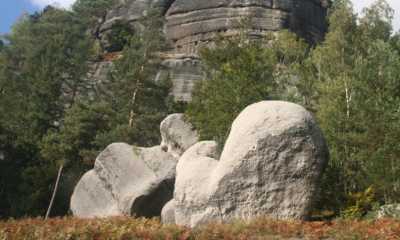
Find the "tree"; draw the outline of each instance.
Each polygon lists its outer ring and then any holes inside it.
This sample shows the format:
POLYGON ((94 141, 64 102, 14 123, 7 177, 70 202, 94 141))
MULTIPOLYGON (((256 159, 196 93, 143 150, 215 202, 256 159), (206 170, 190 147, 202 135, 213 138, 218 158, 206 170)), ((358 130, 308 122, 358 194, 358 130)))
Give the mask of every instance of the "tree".
MULTIPOLYGON (((48 131, 58 128, 67 108, 73 104, 80 97, 87 93, 87 86, 85 81, 87 70, 87 61, 90 55, 90 41, 86 34, 86 26, 82 25, 80 19, 69 12, 48 7, 40 13, 25 17, 13 27, 11 34, 7 38, 7 45, 2 52, 2 62, 0 78, 1 93, 0 98, 0 114, 1 138, 6 141, 0 148, 5 157, 3 163, 9 166, 5 169, 14 170, 12 179, 6 181, 5 188, 16 190, 3 192, 2 198, 7 200, 6 214, 17 216, 28 214, 33 215, 43 215, 46 207, 53 179, 57 172, 57 167, 53 166, 41 158, 39 144, 48 131)), ((1 178, 7 175, 2 173, 1 178)))
POLYGON ((110 106, 118 112, 115 131, 126 134, 130 133, 128 139, 124 138, 125 142, 139 144, 145 146, 153 145, 159 141, 158 125, 168 112, 167 105, 167 100, 170 88, 169 79, 155 81, 157 73, 162 67, 161 64, 160 52, 165 49, 166 45, 162 30, 162 19, 158 12, 149 11, 149 14, 141 20, 145 29, 132 36, 122 52, 122 57, 115 62, 115 68, 110 75, 110 81, 106 88, 107 90, 104 94, 104 99, 109 102, 110 106))
POLYGON ((342 207, 345 200, 346 193, 353 189, 355 176, 358 172, 358 163, 353 160, 352 155, 355 148, 348 140, 352 133, 354 118, 353 120, 352 96, 354 91, 353 84, 352 70, 354 65, 356 48, 355 47, 355 38, 357 30, 357 22, 351 6, 351 2, 347 0, 336 1, 332 8, 328 19, 329 23, 329 29, 325 41, 312 52, 310 56, 311 65, 307 66, 312 68, 309 72, 314 72, 312 76, 315 80, 313 93, 316 100, 311 108, 315 110, 319 123, 324 132, 330 147, 331 159, 326 174, 323 189, 326 191, 321 200, 324 205, 337 210, 342 207))
POLYGON ((59 130, 54 129, 49 131, 43 138, 40 145, 41 157, 52 166, 63 166, 63 177, 60 179, 59 190, 55 200, 55 207, 51 215, 65 215, 69 209, 69 200, 74 188, 78 181, 85 171, 89 170, 93 165, 96 158, 100 151, 104 149, 109 142, 102 144, 104 142, 98 142, 98 136, 104 133, 110 132, 112 128, 111 119, 114 119, 116 114, 107 103, 102 102, 84 103, 78 102, 68 109, 59 130))
POLYGON ((336 1, 329 18, 330 29, 324 42, 312 52, 309 66, 316 80, 314 108, 318 119, 328 141, 331 154, 331 159, 324 182, 325 193, 321 202, 338 211, 346 207, 346 198, 356 192, 363 192, 373 185, 381 202, 389 202, 396 198, 398 182, 393 177, 397 172, 398 165, 392 154, 398 153, 398 145, 393 138, 398 135, 398 102, 398 66, 399 56, 391 39, 391 25, 392 11, 385 1, 377 1, 371 8, 364 10, 364 16, 360 19, 358 24, 349 1, 336 1), (389 130, 391 134, 380 134, 389 130))
POLYGON ((80 17, 85 18, 88 24, 93 24, 93 22, 98 21, 100 18, 100 21, 104 21, 107 13, 107 11, 112 5, 116 4, 116 0, 77 0, 74 4, 72 8, 74 12, 76 12, 80 17))
POLYGON ((97 46, 104 50, 104 46, 102 46, 101 36, 101 26, 105 23, 107 15, 107 11, 110 7, 115 5, 117 2, 117 0, 77 0, 74 4, 72 8, 73 12, 77 15, 86 26, 88 26, 88 29, 92 36, 96 41, 97 46))
POLYGON ((62 215, 68 211, 70 197, 74 188, 82 174, 93 166, 96 156, 108 145, 114 142, 124 142, 141 146, 153 146, 160 143, 159 124, 168 112, 167 101, 169 94, 169 88, 168 79, 158 82, 154 80, 160 65, 159 51, 163 48, 164 41, 161 37, 160 18, 157 14, 149 16, 141 21, 147 26, 145 31, 129 37, 129 42, 124 48, 121 58, 114 62, 114 68, 109 77, 109 82, 105 83, 104 90, 94 99, 81 99, 73 104, 67 111, 58 129, 51 129, 41 141, 41 157, 53 166, 64 166, 64 174, 60 181, 59 195, 55 198, 56 207, 53 214, 62 215), (135 94, 135 102, 131 100, 135 94))
POLYGON ((202 139, 213 139, 223 143, 229 133, 231 124, 236 116, 247 106, 258 101, 272 99, 285 99, 289 96, 288 91, 296 82, 288 65, 300 62, 305 56, 307 47, 305 43, 286 31, 277 35, 270 35, 268 39, 259 41, 249 40, 248 36, 244 30, 242 33, 235 37, 218 41, 215 48, 205 48, 200 52, 207 78, 197 86, 193 94, 193 100, 189 104, 187 114, 191 121, 199 131, 202 139))

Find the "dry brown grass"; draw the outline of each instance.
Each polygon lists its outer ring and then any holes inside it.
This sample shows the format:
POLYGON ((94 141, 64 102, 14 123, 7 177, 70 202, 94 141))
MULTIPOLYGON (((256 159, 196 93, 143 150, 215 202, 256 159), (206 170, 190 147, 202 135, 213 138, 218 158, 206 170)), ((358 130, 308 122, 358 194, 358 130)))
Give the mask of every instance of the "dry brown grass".
POLYGON ((154 240, 158 239, 177 240, 208 240, 217 239, 232 240, 236 239, 251 240, 299 240, 305 239, 316 240, 329 239, 352 240, 360 239, 393 240, 400 239, 400 221, 388 219, 373 221, 344 221, 320 222, 278 221, 265 218, 260 218, 250 222, 235 221, 229 224, 208 224, 197 229, 193 229, 172 225, 163 226, 157 219, 112 218, 104 219, 97 219, 56 218, 45 221, 38 219, 11 220, 0 222, 0 240, 29 240, 33 239, 70 240, 128 240, 139 239, 154 240))

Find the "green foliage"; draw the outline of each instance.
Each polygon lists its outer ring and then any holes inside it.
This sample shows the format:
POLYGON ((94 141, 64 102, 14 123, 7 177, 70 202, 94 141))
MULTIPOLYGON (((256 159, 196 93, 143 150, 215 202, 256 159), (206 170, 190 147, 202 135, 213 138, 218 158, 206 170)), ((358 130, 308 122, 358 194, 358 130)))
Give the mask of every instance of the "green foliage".
POLYGON ((271 99, 275 92, 275 82, 273 76, 273 68, 276 60, 272 50, 264 47, 258 42, 250 42, 246 43, 239 40, 227 40, 218 44, 215 49, 205 49, 201 54, 207 73, 207 80, 200 83, 193 95, 193 100, 189 105, 187 113, 191 121, 199 131, 203 139, 213 139, 224 140, 229 132, 230 124, 243 108, 252 103, 262 100, 271 99))
POLYGON ((207 48, 202 50, 200 54, 203 62, 206 75, 206 79, 200 82, 193 94, 193 100, 188 106, 187 114, 190 120, 199 131, 202 139, 214 139, 223 143, 229 132, 231 123, 238 114, 247 106, 258 101, 282 98, 290 87, 290 77, 289 64, 300 61, 301 57, 305 55, 306 50, 306 46, 293 35, 283 31, 278 37, 270 36, 272 43, 267 43, 270 41, 250 41, 244 32, 236 37, 219 41, 214 48, 207 48))
MULTIPOLYGON (((168 112, 168 99, 170 84, 167 79, 157 82, 153 80, 160 65, 158 52, 165 46, 161 28, 162 23, 159 17, 151 12, 142 24, 147 27, 145 31, 132 37, 124 48, 124 56, 118 60, 108 82, 103 86, 106 92, 100 92, 87 82, 88 64, 92 56, 93 42, 87 32, 86 19, 81 19, 77 13, 48 7, 43 12, 28 16, 15 25, 12 32, 7 38, 8 43, 0 53, 0 151, 2 159, 0 163, 0 215, 18 217, 28 214, 32 216, 43 215, 48 205, 59 165, 64 167, 53 215, 65 215, 69 208, 69 200, 73 189, 81 175, 92 166, 97 154, 112 142, 125 142, 142 146, 152 146, 160 142, 159 123, 168 112)), ((84 2, 79 1, 77 8, 84 2)), ((126 33, 121 30, 121 36, 126 33)))
POLYGON ((346 196, 353 192, 360 192, 372 185, 376 186, 376 191, 379 201, 389 203, 397 200, 399 195, 397 178, 400 165, 397 158, 399 150, 399 143, 395 140, 399 135, 398 123, 399 119, 399 63, 400 57, 396 47, 395 39, 391 40, 391 10, 384 1, 379 1, 369 9, 365 10, 365 15, 357 22, 349 1, 338 1, 330 15, 330 29, 325 41, 312 52, 309 68, 313 71, 316 80, 314 86, 314 102, 312 106, 328 141, 331 154, 331 159, 323 185, 325 193, 323 205, 332 207, 339 211, 345 204, 346 196))
POLYGON ((27 16, 14 26, 11 34, 6 37, 8 43, 1 52, 0 83, 1 92, 0 99, 0 138, 6 140, 0 144, 0 149, 5 157, 2 162, 0 177, 4 191, 0 191, 1 204, 4 208, 2 215, 20 216, 25 214, 36 215, 42 215, 47 203, 52 179, 55 173, 55 169, 41 158, 39 144, 43 136, 51 129, 56 129, 58 124, 63 117, 65 107, 76 102, 77 94, 87 87, 84 80, 87 70, 87 60, 90 54, 89 48, 90 42, 85 33, 86 27, 80 24, 80 19, 69 12, 52 8, 46 8, 43 12, 27 16))
POLYGON ((84 18, 90 22, 88 23, 92 23, 100 18, 104 18, 107 12, 107 8, 108 10, 112 5, 116 4, 116 0, 78 0, 74 3, 73 7, 73 11, 77 13, 80 17, 84 18))
POLYGON ((168 98, 171 85, 168 79, 162 79, 158 82, 154 81, 157 72, 162 68, 159 54, 166 46, 162 31, 162 20, 158 12, 154 12, 150 11, 148 15, 141 20, 144 30, 130 37, 129 41, 122 53, 122 58, 115 62, 115 68, 110 75, 110 81, 106 87, 107 90, 102 97, 111 107, 117 113, 114 124, 114 128, 109 134, 114 136, 105 135, 107 139, 112 139, 116 140, 116 138, 132 144, 137 144, 141 146, 151 146, 159 143, 160 139, 158 126, 161 121, 168 113, 168 98))
POLYGON ((342 215, 344 218, 349 219, 359 219, 365 216, 368 212, 372 210, 375 203, 376 199, 375 191, 373 187, 369 187, 363 192, 354 193, 350 193, 348 197, 348 203, 347 207, 343 210, 342 215))
POLYGON ((129 23, 121 21, 117 21, 112 27, 111 31, 108 35, 107 33, 107 38, 109 46, 107 47, 107 51, 109 52, 113 52, 120 51, 128 44, 131 37, 134 33, 134 31, 132 27, 129 23))

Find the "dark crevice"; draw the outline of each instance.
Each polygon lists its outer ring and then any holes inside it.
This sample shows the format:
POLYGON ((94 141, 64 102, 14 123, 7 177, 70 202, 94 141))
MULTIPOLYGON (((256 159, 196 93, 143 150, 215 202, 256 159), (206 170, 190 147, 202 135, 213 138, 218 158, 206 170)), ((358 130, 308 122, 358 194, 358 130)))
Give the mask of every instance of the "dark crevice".
POLYGON ((139 196, 141 197, 136 198, 132 205, 131 210, 131 215, 137 217, 145 217, 147 218, 158 217, 161 215, 161 211, 164 206, 168 202, 173 198, 174 186, 175 179, 170 179, 162 182, 147 195, 139 196))

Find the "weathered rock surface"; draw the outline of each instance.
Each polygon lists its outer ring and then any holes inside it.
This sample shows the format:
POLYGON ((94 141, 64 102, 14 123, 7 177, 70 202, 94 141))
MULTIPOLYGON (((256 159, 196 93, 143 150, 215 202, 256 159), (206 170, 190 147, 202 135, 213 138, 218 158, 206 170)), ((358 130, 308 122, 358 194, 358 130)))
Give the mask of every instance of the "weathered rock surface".
POLYGON ((115 23, 119 21, 128 22, 134 22, 138 20, 145 15, 148 9, 155 7, 160 8, 162 12, 166 12, 167 10, 174 0, 119 0, 117 4, 107 12, 105 20, 100 29, 103 32, 109 30, 115 23))
POLYGON ((163 208, 161 214, 161 220, 163 224, 175 224, 175 202, 174 200, 170 200, 163 208))
POLYGON ((203 46, 209 46, 218 34, 228 37, 238 33, 240 19, 247 17, 252 17, 250 34, 255 38, 260 38, 267 33, 285 29, 289 29, 305 38, 310 42, 315 42, 322 39, 326 30, 326 17, 329 0, 211 0, 119 0, 118 4, 109 10, 103 22, 99 28, 99 37, 104 47, 108 47, 107 37, 113 25, 120 21, 129 23, 137 29, 142 29, 138 21, 144 15, 148 9, 154 7, 159 7, 164 14, 166 21, 165 30, 167 39, 173 47, 164 63, 168 70, 161 70, 159 75, 168 74, 173 84, 172 93, 176 101, 190 101, 194 84, 204 78, 201 67, 201 62, 197 54, 199 48, 203 46))
POLYGON ((94 169, 86 173, 81 179, 77 185, 71 198, 70 208, 74 216, 86 218, 131 215, 147 217, 160 216, 161 211, 165 204, 173 198, 173 194, 177 162, 181 153, 197 141, 197 133, 193 130, 191 125, 185 122, 182 114, 174 114, 167 117, 160 126, 163 136, 163 147, 159 146, 148 148, 137 147, 122 143, 114 143, 107 147, 96 159, 94 169))
POLYGON ((294 0, 219 0, 212 1, 191 0, 175 0, 168 10, 166 17, 167 21, 166 30, 167 38, 174 42, 176 51, 186 54, 196 52, 199 46, 206 45, 214 40, 217 33, 229 36, 229 35, 236 34, 241 24, 239 20, 247 17, 251 17, 250 28, 254 31, 250 34, 261 37, 267 32, 275 31, 283 29, 291 29, 312 42, 320 40, 323 36, 326 29, 326 24, 325 19, 327 12, 327 1, 323 0, 304 0, 300 1, 294 0))
POLYGON ((111 145, 99 155, 96 161, 94 169, 85 174, 76 187, 71 199, 71 209, 74 215, 80 217, 100 217, 120 215, 132 215, 150 217, 159 216, 162 208, 172 197, 175 176, 176 158, 166 152, 162 151, 160 147, 146 148, 134 147, 130 145, 121 143, 116 143, 111 145))
POLYGON ((170 78, 173 86, 171 94, 177 102, 190 102, 192 98, 192 94, 195 84, 204 79, 204 75, 202 71, 201 61, 196 57, 179 56, 178 54, 174 54, 172 57, 163 61, 163 66, 167 67, 163 71, 164 75, 170 78))
POLYGON ((178 162, 174 198, 176 204, 175 215, 176 224, 193 226, 209 221, 225 221, 236 218, 247 219, 262 215, 283 219, 305 219, 309 216, 312 205, 317 193, 319 179, 328 159, 328 151, 322 134, 315 122, 312 115, 299 105, 285 102, 265 101, 247 107, 233 123, 232 129, 219 160, 216 142, 202 142, 198 143, 185 152, 178 162))
POLYGON ((160 126, 160 130, 162 139, 161 146, 166 152, 168 152, 174 156, 179 158, 187 149, 199 141, 199 137, 193 126, 185 120, 184 114, 171 114, 167 118, 163 120, 160 126))
POLYGON ((380 219, 383 218, 393 218, 400 219, 400 204, 392 204, 388 205, 385 205, 380 207, 376 214, 376 218, 380 219))

